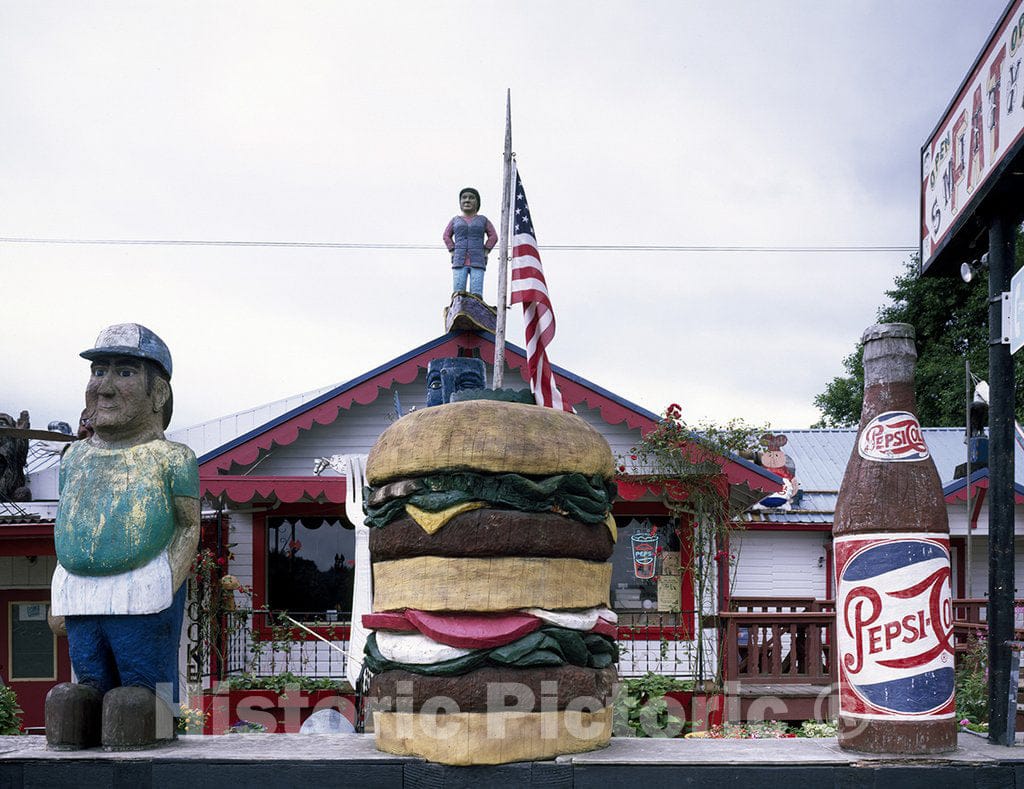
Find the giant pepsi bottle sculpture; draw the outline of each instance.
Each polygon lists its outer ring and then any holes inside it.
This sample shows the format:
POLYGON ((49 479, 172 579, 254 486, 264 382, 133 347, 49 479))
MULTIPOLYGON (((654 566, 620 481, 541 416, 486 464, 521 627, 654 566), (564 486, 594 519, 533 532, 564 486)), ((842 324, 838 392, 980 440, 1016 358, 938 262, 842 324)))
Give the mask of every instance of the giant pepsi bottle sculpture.
POLYGON ((841 486, 834 519, 834 549, 837 590, 837 638, 839 669, 839 743, 843 748, 876 753, 938 753, 956 748, 953 644, 948 521, 940 481, 915 413, 914 372, 916 357, 913 327, 907 324, 882 324, 869 327, 863 335, 865 384, 863 409, 857 438, 841 486))

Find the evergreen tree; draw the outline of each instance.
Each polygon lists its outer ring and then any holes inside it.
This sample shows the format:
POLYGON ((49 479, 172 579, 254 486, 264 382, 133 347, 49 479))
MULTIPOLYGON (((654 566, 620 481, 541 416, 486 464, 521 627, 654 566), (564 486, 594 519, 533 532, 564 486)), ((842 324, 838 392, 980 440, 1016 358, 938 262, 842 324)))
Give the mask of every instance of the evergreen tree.
MULTIPOLYGON (((987 283, 984 276, 970 283, 965 283, 958 277, 918 277, 918 260, 916 255, 905 263, 904 271, 896 277, 893 288, 885 292, 892 302, 878 309, 878 323, 901 322, 915 326, 918 357, 916 376, 916 390, 919 420, 928 427, 963 426, 965 422, 965 357, 969 362, 972 373, 983 379, 987 379, 988 359, 988 312, 987 283)), ((843 360, 845 375, 834 378, 813 401, 823 416, 814 427, 842 427, 856 425, 859 421, 863 397, 862 343, 843 360)), ((1024 358, 1018 358, 1015 366, 1018 420, 1024 412, 1024 358)))

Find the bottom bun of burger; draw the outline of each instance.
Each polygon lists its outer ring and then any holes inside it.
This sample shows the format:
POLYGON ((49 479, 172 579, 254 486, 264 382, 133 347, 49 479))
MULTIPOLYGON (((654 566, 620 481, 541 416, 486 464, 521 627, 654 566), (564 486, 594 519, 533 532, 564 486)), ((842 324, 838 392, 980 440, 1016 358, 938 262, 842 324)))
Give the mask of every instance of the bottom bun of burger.
POLYGON ((537 712, 467 712, 448 714, 426 714, 374 711, 373 718, 377 750, 396 755, 417 756, 438 763, 457 766, 494 764, 551 759, 558 755, 584 752, 607 746, 612 733, 613 707, 609 705, 593 711, 573 709, 537 712))
POLYGON ((571 665, 527 668, 483 667, 458 676, 427 676, 402 670, 389 670, 373 676, 370 683, 369 699, 373 709, 388 712, 398 711, 433 714, 450 714, 462 712, 534 712, 573 709, 600 709, 611 704, 617 678, 616 668, 594 669, 571 665))

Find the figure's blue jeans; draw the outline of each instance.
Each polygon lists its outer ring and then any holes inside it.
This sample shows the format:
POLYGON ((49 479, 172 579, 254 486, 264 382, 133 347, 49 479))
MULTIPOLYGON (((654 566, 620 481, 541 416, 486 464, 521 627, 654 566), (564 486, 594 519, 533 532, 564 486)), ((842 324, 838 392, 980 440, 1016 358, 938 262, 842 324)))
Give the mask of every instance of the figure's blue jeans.
POLYGON ((469 284, 468 291, 478 296, 482 296, 482 289, 485 269, 465 266, 453 267, 453 292, 463 291, 467 291, 466 282, 468 276, 469 284))
POLYGON ((156 692, 177 713, 178 683, 178 653, 187 584, 183 583, 167 609, 153 614, 67 616, 65 620, 71 661, 78 683, 96 688, 103 694, 118 686, 144 687, 156 692))

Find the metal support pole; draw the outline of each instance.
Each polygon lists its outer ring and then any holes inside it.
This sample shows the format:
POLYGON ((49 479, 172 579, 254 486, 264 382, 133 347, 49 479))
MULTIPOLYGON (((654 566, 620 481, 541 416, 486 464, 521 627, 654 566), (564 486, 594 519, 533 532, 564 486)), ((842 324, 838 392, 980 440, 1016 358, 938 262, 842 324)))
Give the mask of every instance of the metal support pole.
POLYGON ((971 421, 972 383, 969 359, 965 359, 965 426, 967 451, 966 456, 966 509, 967 525, 965 541, 965 597, 973 598, 972 568, 973 554, 972 547, 972 490, 971 475, 972 471, 971 460, 971 421))
POLYGON ((989 538, 989 600, 987 618, 988 625, 989 685, 989 740, 995 744, 1012 745, 1012 730, 1007 727, 1011 654, 1008 644, 1014 637, 1014 370, 1010 346, 1002 344, 1002 292, 1009 290, 1013 269, 1014 227, 1004 214, 994 218, 989 227, 989 373, 990 395, 989 426, 990 443, 989 538))
POLYGON ((500 238, 499 276, 497 294, 497 306, 494 362, 492 376, 492 389, 502 389, 505 360, 505 345, 507 310, 507 288, 509 257, 509 242, 512 158, 510 92, 507 88, 505 144, 503 158, 503 181, 500 238))

